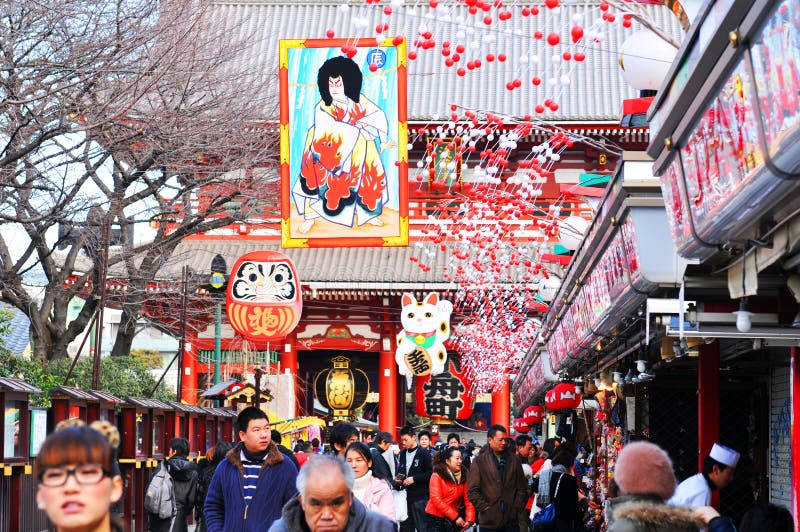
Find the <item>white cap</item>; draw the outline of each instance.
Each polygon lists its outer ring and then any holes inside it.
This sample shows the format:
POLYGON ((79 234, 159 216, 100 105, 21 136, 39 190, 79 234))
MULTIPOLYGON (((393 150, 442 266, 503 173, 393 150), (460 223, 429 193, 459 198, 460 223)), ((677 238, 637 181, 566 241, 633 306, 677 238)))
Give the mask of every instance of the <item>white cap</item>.
POLYGON ((718 462, 727 466, 735 468, 741 455, 737 451, 715 442, 709 454, 710 457, 718 462))

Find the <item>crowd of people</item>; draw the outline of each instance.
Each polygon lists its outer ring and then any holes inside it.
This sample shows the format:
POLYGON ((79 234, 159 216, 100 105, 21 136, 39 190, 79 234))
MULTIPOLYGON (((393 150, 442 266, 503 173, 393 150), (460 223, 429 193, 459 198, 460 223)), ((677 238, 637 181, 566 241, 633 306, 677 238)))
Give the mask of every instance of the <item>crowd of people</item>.
MULTIPOLYGON (((350 423, 338 423, 329 430, 327 450, 322 448, 318 439, 297 442, 292 451, 281 444, 281 434, 271 428, 267 415, 251 406, 241 411, 237 421, 239 443, 220 442, 197 462, 189 460, 189 441, 176 437, 170 442, 168 456, 154 473, 146 494, 146 508, 153 486, 169 491, 148 517, 150 531, 187 531, 192 516, 198 531, 342 532, 371 531, 463 532, 477 528, 480 532, 583 531, 586 498, 578 470, 578 453, 573 443, 548 438, 541 446, 525 434, 512 439, 502 424, 488 427, 486 446, 466 445, 456 433, 433 443, 431 433, 404 426, 400 431, 401 450, 395 448, 391 433, 382 432, 361 433, 350 423)), ((712 492, 729 484, 738 461, 738 453, 717 443, 712 449, 701 472, 678 485, 668 453, 650 442, 634 442, 625 446, 618 457, 604 512, 609 532, 681 531, 737 532, 733 519, 721 515, 710 505, 712 492)), ((123 495, 123 483, 116 457, 119 435, 114 427, 62 424, 45 441, 36 460, 37 502, 58 531, 108 532, 125 530, 114 509, 123 495)), ((791 531, 794 527, 791 514, 785 508, 767 505, 754 507, 740 520, 738 531, 791 531)))

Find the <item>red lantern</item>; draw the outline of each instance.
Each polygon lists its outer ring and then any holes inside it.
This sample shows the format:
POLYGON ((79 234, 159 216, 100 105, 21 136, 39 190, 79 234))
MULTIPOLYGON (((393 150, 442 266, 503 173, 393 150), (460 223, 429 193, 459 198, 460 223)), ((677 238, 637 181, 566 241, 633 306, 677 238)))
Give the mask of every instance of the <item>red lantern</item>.
POLYGON ((582 398, 581 394, 577 393, 575 385, 571 383, 560 383, 546 393, 545 400, 545 404, 548 410, 553 411, 576 408, 581 404, 582 398))
POLYGON ((522 434, 525 434, 529 432, 531 427, 521 418, 517 418, 512 421, 512 426, 515 431, 522 434))
POLYGON ((543 422, 545 417, 545 411, 543 407, 537 405, 533 405, 525 409, 522 419, 529 425, 537 424, 543 422))
POLYGON ((244 337, 250 340, 272 340, 285 337, 295 328, 300 319, 302 311, 302 301, 299 281, 294 265, 289 258, 279 252, 266 250, 247 253, 239 258, 233 266, 228 284, 226 298, 227 316, 232 327, 244 337))
POLYGON ((444 372, 438 375, 433 376, 429 374, 417 377, 415 396, 415 411, 419 416, 434 418, 456 420, 466 420, 473 414, 475 395, 473 384, 460 369, 461 366, 458 359, 451 354, 444 372))

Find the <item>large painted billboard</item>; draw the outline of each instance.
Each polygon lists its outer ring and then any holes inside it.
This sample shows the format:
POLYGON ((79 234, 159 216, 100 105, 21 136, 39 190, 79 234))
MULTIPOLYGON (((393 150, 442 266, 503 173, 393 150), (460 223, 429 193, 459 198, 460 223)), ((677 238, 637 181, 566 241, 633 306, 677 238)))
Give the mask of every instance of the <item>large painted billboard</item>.
POLYGON ((376 39, 281 40, 280 50, 281 191, 282 245, 286 247, 408 246, 406 69, 405 42, 395 38, 379 43, 376 39))

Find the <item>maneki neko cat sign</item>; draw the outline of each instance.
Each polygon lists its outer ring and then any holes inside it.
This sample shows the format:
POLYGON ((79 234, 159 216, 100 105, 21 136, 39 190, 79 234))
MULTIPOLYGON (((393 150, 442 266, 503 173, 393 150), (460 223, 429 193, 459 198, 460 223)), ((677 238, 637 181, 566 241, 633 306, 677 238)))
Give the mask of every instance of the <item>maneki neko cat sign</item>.
POLYGON ((402 298, 401 322, 404 328, 397 335, 396 361, 399 373, 406 376, 409 389, 413 376, 438 375, 445 371, 447 359, 447 353, 444 343, 450 336, 450 318, 453 308, 452 303, 446 300, 440 300, 438 294, 430 293, 421 301, 417 301, 413 294, 405 293, 402 298))
POLYGON ((276 251, 264 250, 243 254, 234 264, 228 284, 226 302, 228 320, 232 327, 246 339, 256 341, 267 341, 283 338, 297 326, 302 312, 302 300, 300 290, 300 284, 294 265, 288 257, 276 251))

